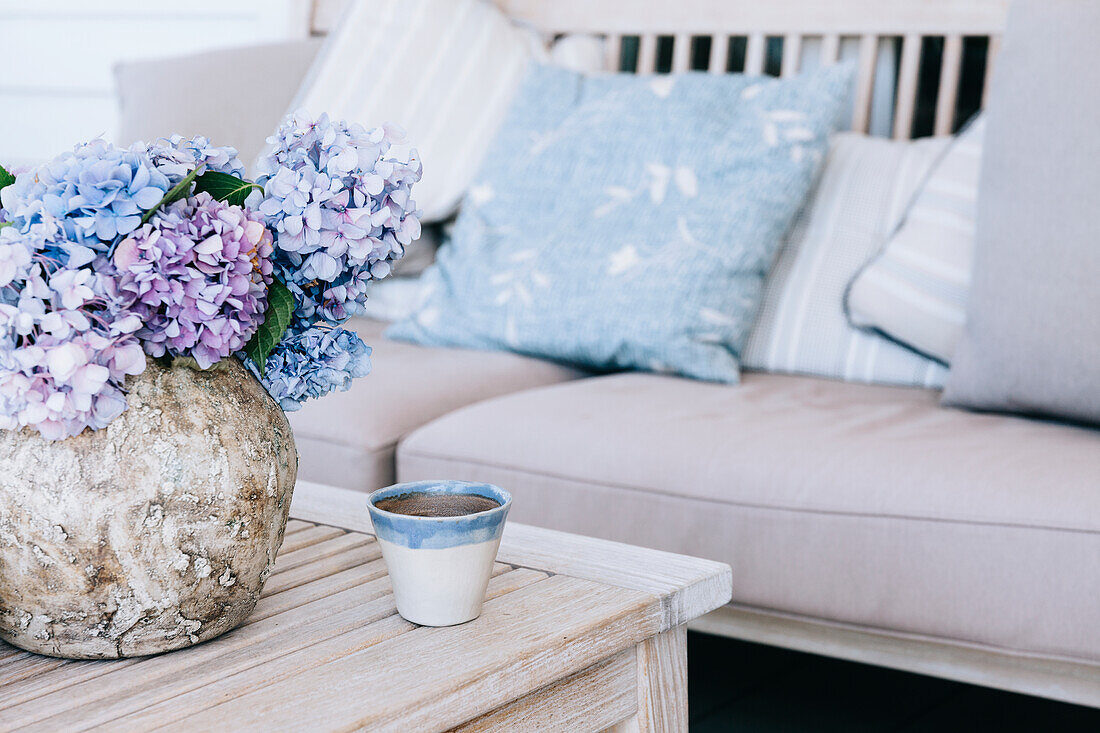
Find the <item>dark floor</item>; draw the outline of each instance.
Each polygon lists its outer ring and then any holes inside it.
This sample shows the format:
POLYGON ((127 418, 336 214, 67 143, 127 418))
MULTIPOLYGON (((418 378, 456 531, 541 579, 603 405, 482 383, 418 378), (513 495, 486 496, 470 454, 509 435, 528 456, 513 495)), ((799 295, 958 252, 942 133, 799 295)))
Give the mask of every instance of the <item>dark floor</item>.
POLYGON ((690 728, 693 733, 709 733, 715 731, 813 732, 820 731, 996 731, 1000 733, 1008 731, 1100 731, 1100 710, 1092 709, 860 664, 701 634, 689 633, 689 668, 690 728))

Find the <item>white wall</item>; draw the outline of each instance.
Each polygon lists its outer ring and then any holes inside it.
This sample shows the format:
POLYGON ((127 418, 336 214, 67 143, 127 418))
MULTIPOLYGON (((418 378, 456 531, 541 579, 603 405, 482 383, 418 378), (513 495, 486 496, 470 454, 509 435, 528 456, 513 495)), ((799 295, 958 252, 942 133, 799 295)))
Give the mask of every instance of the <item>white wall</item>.
MULTIPOLYGON (((0 162, 7 167, 46 160, 80 142, 103 134, 110 140, 118 124, 111 69, 117 61, 192 53, 211 49, 301 38, 309 33, 310 0, 0 0, 0 162)), ((225 84, 233 84, 232 70, 227 68, 225 84)))

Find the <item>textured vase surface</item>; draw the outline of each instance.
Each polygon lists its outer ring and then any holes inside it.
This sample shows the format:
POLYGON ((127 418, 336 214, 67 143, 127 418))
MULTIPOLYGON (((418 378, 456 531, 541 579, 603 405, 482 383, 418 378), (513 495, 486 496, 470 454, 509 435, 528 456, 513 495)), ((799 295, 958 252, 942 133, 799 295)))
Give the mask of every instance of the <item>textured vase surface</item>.
POLYGON ((51 443, 28 429, 18 432, 0 430, 0 637, 21 648, 48 655, 77 658, 109 658, 153 654, 203 642, 236 627, 253 611, 282 542, 297 468, 297 455, 287 418, 260 384, 236 359, 227 359, 206 372, 180 365, 169 366, 151 359, 144 374, 127 379, 128 409, 106 428, 51 443))

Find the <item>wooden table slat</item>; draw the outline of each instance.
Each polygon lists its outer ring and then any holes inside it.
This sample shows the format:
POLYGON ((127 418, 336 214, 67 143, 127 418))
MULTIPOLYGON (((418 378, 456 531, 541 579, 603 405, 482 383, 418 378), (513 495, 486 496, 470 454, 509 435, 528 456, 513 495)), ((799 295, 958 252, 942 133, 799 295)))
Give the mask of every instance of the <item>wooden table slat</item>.
MULTIPOLYGON (((47 694, 51 692, 144 660, 141 659, 118 660, 107 662, 64 660, 32 654, 9 646, 4 651, 11 653, 0 659, 0 708, 47 694), (60 670, 49 677, 31 682, 25 681, 54 670, 60 670), (17 682, 25 683, 16 687, 17 682)), ((270 584, 252 615, 244 622, 245 626, 316 600, 325 598, 339 592, 385 575, 385 566, 380 558, 331 576, 322 574, 314 580, 282 593, 267 592, 274 583, 270 584)))
POLYGON ((329 575, 325 575, 296 587, 277 593, 265 593, 245 623, 252 623, 363 584, 386 575, 386 567, 382 559, 378 559, 329 575))
POLYGON ((317 526, 313 523, 295 519, 289 519, 284 532, 284 538, 292 535, 300 531, 317 526))
MULTIPOLYGON (((189 730, 202 729, 192 717, 196 712, 268 687, 275 682, 297 676, 305 671, 395 637, 417 627, 395 614, 379 621, 359 627, 308 648, 300 650, 220 679, 216 683, 146 706, 121 718, 112 719, 105 727, 141 730, 177 723, 189 730)), ((495 570, 506 570, 492 579, 487 590, 487 598, 496 598, 547 578, 547 574, 525 569, 511 570, 508 566, 498 565, 495 570)))
POLYGON ((242 696, 188 718, 188 725, 204 729, 226 719, 241 727, 266 728, 292 715, 303 720, 324 720, 329 727, 340 729, 369 727, 373 730, 419 730, 457 725, 509 702, 516 695, 531 692, 584 666, 580 660, 600 661, 659 632, 660 600, 650 594, 628 591, 568 576, 555 576, 486 603, 481 617, 458 627, 431 628, 420 627, 360 652, 333 661, 249 695, 242 696), (372 697, 370 707, 345 704, 349 697, 382 687, 390 694, 372 697))
POLYGON ((305 530, 285 537, 282 545, 279 550, 279 557, 333 538, 343 535, 345 531, 338 528, 322 525, 316 525, 305 530))
MULTIPOLYGON (((42 722, 42 730, 63 730, 79 725, 101 724, 119 716, 188 690, 218 683, 222 678, 301 649, 305 649, 356 628, 382 620, 396 613, 389 578, 385 576, 378 579, 232 631, 217 641, 159 656, 145 658, 136 665, 111 669, 113 661, 102 662, 105 673, 65 692, 39 697, 4 710, 4 717, 29 730, 35 730, 31 723, 42 722)), ((498 564, 498 573, 510 570, 510 566, 498 564)))
POLYGON ((255 623, 247 623, 221 637, 214 643, 203 644, 164 655, 137 660, 137 665, 123 667, 112 661, 102 662, 103 674, 78 686, 44 696, 36 696, 5 710, 4 717, 22 725, 39 720, 46 715, 54 714, 119 694, 123 691, 172 676, 182 669, 188 670, 187 678, 195 678, 195 687, 216 678, 216 670, 239 663, 236 652, 241 652, 255 663, 287 653, 338 634, 363 623, 365 619, 377 620, 393 613, 394 609, 388 576, 383 577, 295 608, 255 623))
POLYGON ((560 681, 546 686, 517 701, 510 703, 475 720, 452 729, 452 733, 511 733, 515 731, 559 731, 602 730, 633 716, 637 710, 636 687, 636 650, 631 648, 593 665, 560 681))
MULTIPOLYGON (((82 683, 111 671, 139 663, 142 659, 129 659, 102 661, 96 660, 63 660, 35 655, 29 655, 38 660, 48 660, 56 664, 43 664, 41 670, 33 675, 27 675, 20 679, 0 684, 0 711, 24 702, 38 698, 82 683)), ((1 720, 7 715, 0 715, 1 720)))
POLYGON ((292 589, 313 581, 320 577, 324 577, 377 560, 382 556, 377 542, 372 541, 365 544, 280 573, 278 562, 275 571, 265 584, 265 595, 272 595, 292 589))
POLYGON ((277 558, 276 566, 272 572, 271 577, 332 556, 347 550, 353 549, 374 543, 373 536, 357 533, 342 533, 334 537, 285 554, 277 558))
POLYGON ((40 674, 48 672, 66 664, 66 660, 45 657, 27 652, 23 652, 6 660, 0 667, 0 696, 11 685, 40 674))

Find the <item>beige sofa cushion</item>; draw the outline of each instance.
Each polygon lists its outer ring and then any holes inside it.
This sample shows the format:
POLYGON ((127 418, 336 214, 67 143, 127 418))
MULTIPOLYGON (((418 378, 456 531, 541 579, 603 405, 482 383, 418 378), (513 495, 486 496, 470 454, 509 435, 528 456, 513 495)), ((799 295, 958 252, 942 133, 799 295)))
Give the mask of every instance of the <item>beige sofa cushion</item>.
POLYGON ((505 353, 426 348, 384 339, 381 332, 387 324, 355 318, 349 325, 372 347, 372 374, 355 381, 351 389, 305 403, 300 411, 289 414, 300 456, 299 478, 368 492, 394 482, 394 454, 396 442, 410 431, 457 408, 511 392, 556 383, 579 376, 575 371, 549 363, 505 353))
POLYGON ((115 79, 120 108, 118 142, 127 146, 138 140, 148 141, 177 134, 187 136, 204 135, 216 144, 237 147, 241 161, 250 166, 275 130, 322 44, 321 39, 312 39, 218 50, 191 55, 123 62, 115 67, 115 79))
POLYGON ((492 481, 514 491, 514 520, 722 560, 734 566, 735 602, 814 617, 1044 654, 1100 658, 1100 432, 1008 417, 990 416, 940 409, 932 391, 848 384, 801 377, 746 374, 742 386, 725 386, 652 375, 621 374, 520 393, 464 408, 411 434, 398 449, 399 480, 439 477, 492 481))

